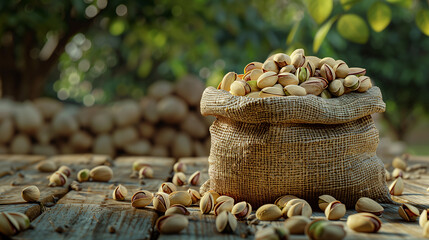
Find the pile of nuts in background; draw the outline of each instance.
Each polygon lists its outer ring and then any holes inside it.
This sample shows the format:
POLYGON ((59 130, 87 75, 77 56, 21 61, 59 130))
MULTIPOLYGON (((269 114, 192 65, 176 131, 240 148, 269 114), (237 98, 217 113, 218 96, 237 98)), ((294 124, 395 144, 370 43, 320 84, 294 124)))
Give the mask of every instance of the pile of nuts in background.
POLYGON ((315 56, 305 56, 303 49, 297 49, 289 56, 283 53, 278 53, 271 56, 263 63, 259 62, 252 62, 245 66, 243 75, 232 72, 227 73, 219 84, 218 89, 229 91, 232 95, 256 98, 279 96, 303 96, 310 94, 325 98, 338 97, 353 91, 360 92, 365 92, 372 87, 372 83, 369 77, 365 76, 366 70, 362 68, 349 68, 345 62, 328 57, 321 59, 315 56))
POLYGON ((109 106, 78 107, 73 105, 66 105, 56 100, 44 98, 37 99, 31 102, 20 103, 2 99, 0 103, 0 154, 35 154, 48 155, 78 153, 85 153, 106 154, 111 156, 122 155, 145 155, 167 157, 175 157, 208 156, 210 145, 209 133, 208 129, 212 121, 209 117, 202 117, 199 108, 201 95, 205 88, 204 83, 196 77, 186 76, 175 84, 164 81, 158 81, 149 87, 147 95, 139 101, 129 100, 118 101, 109 106))

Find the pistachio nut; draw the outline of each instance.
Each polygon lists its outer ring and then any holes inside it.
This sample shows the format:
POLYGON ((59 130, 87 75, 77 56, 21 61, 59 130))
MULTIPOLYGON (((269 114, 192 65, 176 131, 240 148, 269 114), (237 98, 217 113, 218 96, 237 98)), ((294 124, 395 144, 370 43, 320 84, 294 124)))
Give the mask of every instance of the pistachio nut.
POLYGON ((113 176, 113 172, 111 168, 107 166, 97 166, 90 171, 90 177, 93 181, 108 182, 113 176))
POLYGON ((196 172, 192 174, 189 178, 189 184, 194 185, 194 186, 199 184, 200 180, 201 171, 200 173, 200 171, 196 171, 196 172))
POLYGON ((200 209, 201 213, 205 214, 209 214, 214 207, 214 205, 215 201, 212 194, 208 193, 207 193, 203 195, 200 201, 200 209))
POLYGON ((299 199, 299 198, 293 195, 286 195, 282 196, 276 199, 274 203, 276 205, 282 210, 286 203, 293 199, 299 199))
POLYGON ((349 72, 349 68, 347 64, 343 61, 341 60, 337 60, 334 65, 333 69, 335 72, 336 77, 341 78, 346 78, 348 76, 349 72))
POLYGON ((298 68, 303 66, 306 60, 305 56, 303 54, 299 53, 295 54, 291 57, 291 63, 297 70, 298 68))
POLYGON ((284 87, 284 91, 286 96, 303 96, 307 95, 306 89, 300 86, 294 85, 288 85, 284 87))
POLYGON ((146 167, 142 167, 139 171, 139 177, 140 179, 149 178, 153 178, 153 172, 154 172, 152 168, 147 166, 146 167))
POLYGON ((206 192, 209 193, 213 196, 214 202, 215 204, 217 201, 217 200, 220 196, 220 194, 213 190, 210 190, 206 192))
POLYGON ((366 92, 368 90, 372 87, 372 83, 370 78, 366 76, 360 76, 359 78, 360 84, 359 88, 356 90, 359 92, 366 92))
POLYGON ((231 201, 233 205, 235 200, 231 197, 226 195, 221 195, 223 196, 219 196, 216 200, 216 204, 217 203, 225 201, 231 201))
POLYGON ((199 200, 200 202, 201 197, 200 193, 197 191, 193 189, 188 189, 188 192, 191 197, 192 203, 192 204, 196 204, 199 200))
POLYGON ((183 215, 177 214, 172 214, 174 215, 169 215, 163 216, 159 218, 158 219, 155 224, 156 228, 160 233, 165 234, 173 234, 178 233, 187 227, 189 223, 188 218, 183 215))
POLYGON ((178 162, 174 164, 173 168, 174 172, 186 172, 187 168, 186 164, 182 162, 178 162))
POLYGON ((285 240, 289 239, 289 230, 283 227, 267 226, 269 227, 262 228, 257 231, 255 235, 255 240, 269 240, 267 239, 285 240))
POLYGON ((56 171, 61 172, 68 177, 70 177, 72 170, 67 166, 62 166, 56 171))
POLYGON ((404 173, 402 169, 396 168, 392 171, 392 177, 396 179, 396 178, 401 177, 405 176, 404 175, 404 173))
MULTIPOLYGON (((311 217, 312 213, 312 209, 310 205, 306 202, 299 202, 290 206, 286 214, 287 218, 295 216, 302 216, 311 217)), ((284 213, 284 211, 282 211, 282 215, 285 216, 284 213)), ((284 210, 287 208, 285 207, 283 210, 284 210)))
POLYGON ((166 212, 166 211, 170 206, 170 202, 169 195, 165 193, 161 192, 157 192, 159 193, 155 193, 153 199, 153 206, 157 211, 162 212, 166 212))
POLYGON ((250 204, 244 201, 243 201, 234 205, 231 211, 231 212, 237 219, 242 220, 246 218, 251 214, 252 210, 252 208, 250 204))
POLYGON ((260 95, 260 91, 255 91, 257 92, 252 92, 246 95, 246 97, 255 98, 260 98, 259 95, 260 95))
POLYGON ((251 71, 246 73, 243 77, 243 80, 248 81, 246 82, 251 81, 257 81, 257 80, 260 76, 261 75, 265 72, 262 71, 262 69, 255 69, 251 71))
POLYGON ((134 194, 131 199, 131 203, 132 207, 137 208, 143 208, 147 206, 152 203, 153 198, 153 194, 150 192, 145 190, 141 190, 134 193, 134 194))
POLYGON ((191 197, 187 191, 176 191, 171 193, 170 193, 169 197, 171 206, 172 205, 175 204, 181 204, 185 206, 189 206, 192 204, 192 200, 191 197))
POLYGON ((313 62, 309 61, 307 60, 309 59, 307 59, 303 66, 307 68, 309 73, 309 77, 310 77, 314 76, 316 69, 316 68, 313 62))
POLYGON ((279 73, 290 73, 295 74, 296 70, 295 66, 293 65, 288 65, 280 69, 279 73))
POLYGON ((137 160, 133 162, 132 169, 133 171, 137 172, 143 167, 150 166, 146 161, 142 160, 137 160))
POLYGON ((424 226, 429 220, 429 209, 424 209, 420 215, 419 220, 419 224, 421 227, 425 227, 424 226))
POLYGON ((329 82, 332 82, 336 77, 335 72, 330 65, 326 64, 323 64, 320 69, 320 75, 324 78, 329 82))
POLYGON ((238 77, 236 73, 234 72, 228 72, 224 77, 218 86, 218 89, 221 89, 226 91, 230 91, 230 87, 233 82, 237 80, 238 77))
MULTIPOLYGON (((304 203, 305 205, 305 203, 309 204, 304 199, 300 199, 298 198, 296 199, 292 199, 290 200, 283 206, 282 211, 282 215, 284 218, 288 218, 288 211, 289 213, 290 208, 296 204, 300 203, 304 203)), ((296 214, 299 215, 301 214, 296 214)))
POLYGON ((273 72, 277 74, 279 71, 279 69, 275 61, 274 63, 274 60, 266 60, 263 65, 262 68, 263 72, 273 72))
MULTIPOLYGON (((309 62, 311 62, 314 67, 314 69, 318 68, 319 64, 321 60, 321 59, 315 56, 306 56, 306 60, 309 62)), ((313 75, 315 73, 314 71, 313 75)))
POLYGON ((346 206, 339 201, 337 200, 330 203, 329 204, 326 208, 325 211, 325 216, 326 216, 328 220, 338 220, 344 216, 346 212, 346 206))
POLYGON ((77 174, 77 180, 80 182, 84 182, 89 180, 90 174, 90 170, 88 169, 84 169, 80 170, 77 174))
POLYGON ((407 163, 400 157, 395 157, 392 162, 392 166, 395 168, 401 169, 401 170, 405 171, 407 168, 407 163))
POLYGON ((287 72, 286 73, 282 73, 278 74, 278 81, 282 86, 293 85, 298 85, 299 83, 299 82, 298 78, 294 74, 287 72))
POLYGON ((366 73, 366 69, 362 68, 354 67, 350 68, 349 69, 349 75, 356 75, 357 77, 364 76, 366 73))
POLYGON ((263 63, 259 62, 252 62, 248 64, 244 67, 244 73, 246 73, 255 69, 262 69, 263 63))
POLYGON ((321 77, 320 73, 320 69, 316 69, 315 74, 314 72, 314 77, 321 77))
POLYGON ((28 229, 30 226, 30 221, 27 215, 24 214, 19 212, 7 212, 7 214, 11 217, 18 223, 19 229, 21 231, 28 229))
POLYGON ((182 215, 190 215, 190 213, 186 207, 184 205, 180 204, 173 204, 175 205, 171 205, 165 212, 165 215, 181 214, 182 215))
POLYGON ((262 89, 259 93, 259 97, 263 98, 268 97, 274 97, 285 96, 285 94, 283 90, 273 86, 274 87, 267 87, 262 89))
POLYGON ((300 48, 296 49, 290 54, 291 60, 296 54, 300 54, 304 56, 305 56, 305 53, 304 49, 300 48))
POLYGON ((10 236, 14 235, 20 231, 20 227, 19 224, 9 213, 5 212, 0 212, 0 233, 6 236, 10 236))
POLYGON ((321 94, 328 86, 328 84, 327 80, 321 77, 311 77, 306 81, 299 85, 306 89, 307 94, 312 94, 317 96, 321 94))
POLYGON ((328 89, 325 89, 325 91, 324 89, 320 95, 321 97, 325 99, 329 99, 333 97, 332 96, 328 89))
POLYGON ((401 217, 405 220, 409 222, 413 222, 416 221, 417 217, 419 217, 419 210, 415 207, 409 204, 404 203, 398 208, 398 212, 401 217))
POLYGON ((312 240, 339 240, 343 239, 346 235, 346 233, 344 230, 343 226, 338 224, 334 224, 328 221, 322 219, 318 219, 311 222, 306 226, 305 231, 306 235, 312 240))
POLYGON ((258 78, 257 82, 257 86, 261 89, 262 89, 266 87, 271 87, 275 85, 278 80, 278 77, 276 73, 274 72, 265 72, 258 78))
POLYGON ((53 172, 57 170, 57 166, 56 166, 55 162, 54 162, 50 160, 46 160, 39 162, 36 167, 37 170, 41 172, 53 172))
POLYGON ((247 82, 243 80, 237 79, 239 80, 234 81, 230 86, 230 92, 232 95, 239 96, 244 96, 247 94, 251 92, 251 88, 249 84, 247 84, 247 82))
POLYGON ((359 78, 354 75, 350 75, 345 78, 343 83, 345 87, 349 88, 352 91, 354 91, 358 89, 360 85, 360 83, 359 78))
POLYGON ((289 218, 284 222, 284 227, 289 230, 290 234, 304 234, 306 225, 310 223, 311 222, 310 218, 309 218, 305 216, 293 216, 289 218))
POLYGON ((219 201, 219 199, 214 207, 213 212, 214 210, 214 215, 217 216, 222 212, 225 211, 231 212, 232 209, 234 205, 234 202, 230 200, 223 201, 219 201))
POLYGON ((385 180, 388 181, 392 180, 392 176, 390 172, 386 169, 385 170, 385 180))
POLYGON ((324 57, 326 58, 322 58, 319 62, 319 63, 316 67, 320 69, 321 69, 324 64, 326 64, 330 66, 332 69, 336 65, 336 61, 333 58, 329 57, 324 57))
POLYGON ((391 195, 398 196, 402 195, 404 188, 404 183, 402 179, 402 177, 398 177, 389 187, 389 191, 391 195))
POLYGON ((169 194, 175 191, 177 191, 176 185, 172 184, 174 183, 169 182, 165 182, 161 184, 158 190, 158 192, 163 192, 169 194))
POLYGON ((375 215, 370 213, 357 213, 359 214, 354 214, 349 216, 347 219, 347 226, 351 229, 357 232, 373 233, 378 232, 381 227, 382 224, 380 219, 375 215))
POLYGON ((172 182, 177 186, 182 186, 186 184, 186 175, 182 172, 176 172, 173 177, 172 182))
POLYGON ((62 186, 66 184, 67 180, 67 178, 63 173, 59 172, 56 172, 52 174, 49 179, 49 186, 54 187, 58 186, 62 186))
POLYGON ((334 80, 329 84, 328 89, 330 93, 338 97, 343 95, 345 90, 344 86, 341 80, 337 79, 335 80, 334 80))
POLYGON ((237 221, 232 214, 228 211, 223 211, 219 213, 216 218, 216 228, 218 232, 223 233, 231 233, 235 231, 237 227, 238 224, 237 221))
POLYGON ((33 185, 34 186, 29 186, 24 188, 21 193, 21 195, 24 201, 29 202, 36 202, 39 200, 40 196, 40 191, 38 187, 33 185))
POLYGON ((127 197, 128 192, 127 188, 121 184, 119 184, 114 190, 112 196, 113 194, 113 199, 121 201, 125 200, 126 195, 127 197))
POLYGON ((360 213, 364 212, 371 213, 377 216, 379 216, 383 213, 384 209, 381 205, 372 199, 367 197, 362 197, 360 198, 359 198, 355 205, 355 207, 356 211, 360 213))
MULTIPOLYGON (((250 80, 252 81, 247 81, 247 83, 250 87, 251 91, 252 94, 252 92, 256 92, 260 91, 260 89, 257 85, 257 80, 250 80)), ((249 93, 246 95, 247 96, 249 93)))
POLYGON ((423 235, 425 238, 429 238, 429 222, 426 222, 423 228, 423 235))
POLYGON ((291 63, 291 57, 286 54, 282 53, 278 53, 273 56, 274 63, 275 62, 279 68, 281 68, 287 65, 290 65, 291 63))
POLYGON ((282 213, 280 209, 277 205, 273 204, 265 204, 257 209, 256 213, 256 217, 260 220, 265 221, 274 221, 278 219, 282 216, 282 213))
POLYGON ((334 201, 335 201, 337 200, 333 197, 329 195, 323 195, 319 196, 318 204, 319 208, 323 211, 325 211, 326 208, 329 204, 330 203, 334 201))
POLYGON ((310 76, 311 73, 310 72, 308 68, 306 67, 299 67, 298 69, 297 67, 296 74, 295 72, 297 79, 298 77, 299 82, 302 83, 308 80, 310 76))

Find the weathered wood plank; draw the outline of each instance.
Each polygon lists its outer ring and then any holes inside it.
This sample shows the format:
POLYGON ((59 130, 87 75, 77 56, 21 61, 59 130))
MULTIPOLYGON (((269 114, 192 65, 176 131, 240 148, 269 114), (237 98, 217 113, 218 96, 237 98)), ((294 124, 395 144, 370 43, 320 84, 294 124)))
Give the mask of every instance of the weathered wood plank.
POLYGON ((0 178, 4 176, 11 175, 18 170, 20 170, 24 169, 33 164, 45 159, 45 157, 44 156, 32 155, 0 155, 0 178))

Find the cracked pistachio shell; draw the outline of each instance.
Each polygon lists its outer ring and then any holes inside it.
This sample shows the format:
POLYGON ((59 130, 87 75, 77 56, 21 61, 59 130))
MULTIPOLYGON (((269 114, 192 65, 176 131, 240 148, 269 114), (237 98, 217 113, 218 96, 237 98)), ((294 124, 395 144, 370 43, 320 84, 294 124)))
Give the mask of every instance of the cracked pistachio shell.
POLYGON ((197 191, 193 189, 188 189, 188 192, 191 197, 192 201, 192 204, 196 204, 199 200, 200 202, 201 197, 200 193, 197 191))
POLYGON ((359 78, 360 84, 359 88, 356 90, 359 92, 366 92, 368 90, 372 87, 372 83, 370 78, 366 76, 360 76, 359 78))
POLYGON ((10 236, 14 235, 20 231, 20 227, 18 222, 11 216, 8 213, 4 212, 0 212, 0 233, 4 234, 2 235, 10 236))
POLYGON ((189 183, 190 185, 194 185, 194 186, 199 184, 200 180, 201 171, 200 173, 200 171, 196 171, 196 172, 192 174, 189 178, 189 183))
POLYGON ((357 232, 374 233, 378 232, 381 227, 382 223, 380 219, 376 216, 370 213, 357 213, 359 214, 354 214, 349 216, 347 219, 347 226, 351 229, 357 232))
POLYGON ((230 91, 230 87, 233 82, 238 78, 237 74, 234 72, 228 72, 224 77, 220 83, 219 82, 218 88, 229 92, 230 91))
POLYGON ((114 190, 112 196, 113 194, 113 199, 121 201, 125 200, 126 195, 127 197, 128 192, 127 188, 121 184, 119 184, 114 190))
POLYGON ((57 170, 57 166, 56 166, 55 162, 54 162, 50 160, 45 160, 38 163, 36 167, 38 171, 43 172, 53 172, 57 170))
POLYGON ((256 217, 260 220, 265 221, 274 221, 282 217, 282 213, 280 209, 277 205, 273 204, 265 204, 257 209, 256 213, 256 217))
POLYGON ((67 166, 62 166, 56 171, 61 172, 68 177, 70 177, 72 170, 67 166))
POLYGON ((219 199, 214 207, 213 212, 214 210, 214 215, 217 216, 222 212, 225 211, 231 212, 232 209, 234 204, 234 201, 229 200, 223 201, 219 201, 219 199))
POLYGON ((172 184, 174 183, 169 182, 165 182, 161 184, 158 190, 158 192, 163 192, 169 194, 175 191, 177 191, 176 185, 172 184))
POLYGON ((251 81, 257 81, 257 80, 260 76, 261 75, 265 72, 262 71, 262 69, 254 69, 249 72, 248 72, 243 76, 243 80, 248 81, 246 82, 251 81))
POLYGON ((279 71, 279 69, 275 61, 273 60, 266 60, 263 65, 262 68, 263 72, 273 72, 277 74, 279 71))
POLYGON ((190 194, 186 191, 174 191, 176 192, 172 192, 169 196, 170 202, 171 205, 176 204, 181 204, 185 206, 189 206, 192 204, 192 200, 190 194))
POLYGON ((183 215, 178 214, 175 214, 171 215, 163 216, 159 218, 158 219, 155 224, 156 228, 160 233, 165 234, 173 234, 178 233, 187 227, 189 223, 188 218, 183 215))
POLYGON ((283 240, 288 239, 290 234, 288 229, 281 227, 268 226, 268 227, 261 228, 256 232, 255 236, 255 240, 279 240, 283 240))
POLYGON ((323 195, 319 196, 318 202, 319 208, 323 211, 325 211, 326 208, 329 204, 330 203, 334 201, 335 201, 337 200, 333 197, 329 195, 323 195))
POLYGON ((77 174, 77 180, 80 182, 84 182, 89 180, 90 174, 90 170, 88 169, 84 169, 80 170, 77 174))
POLYGON ((166 211, 170 206, 170 202, 169 195, 165 193, 161 192, 157 192, 159 193, 155 193, 153 199, 153 205, 156 210, 160 212, 166 212, 166 211))
POLYGON ((237 219, 241 220, 246 218, 251 214, 252 208, 250 204, 244 201, 243 201, 234 205, 231 211, 231 212, 237 219))
POLYGON ((404 174, 403 170, 399 169, 400 168, 395 168, 392 172, 392 177, 396 179, 396 178, 401 177, 405 176, 404 175, 404 174))
POLYGON ((60 172, 56 172, 52 174, 49 179, 49 186, 54 186, 52 187, 58 186, 62 186, 66 184, 67 180, 67 177, 62 173, 60 172))
POLYGON ((308 60, 306 57, 306 61, 303 66, 307 68, 309 72, 309 77, 310 77, 314 76, 316 69, 315 64, 314 66, 313 62, 309 61, 308 60))
POLYGON ((328 83, 324 78, 320 77, 311 77, 306 81, 299 85, 306 89, 307 94, 312 94, 317 96, 321 94, 328 86, 328 83))
POLYGON ((28 229, 30 225, 30 221, 27 215, 24 214, 19 212, 8 212, 8 215, 11 217, 18 223, 19 229, 21 231, 28 229))
POLYGON ((332 82, 336 77, 335 72, 330 65, 324 63, 320 69, 320 75, 324 78, 329 82, 332 82))
POLYGON ((419 220, 419 224, 421 227, 425 227, 424 226, 429 220, 429 209, 424 209, 420 215, 419 220))
MULTIPOLYGON (((287 212, 286 216, 289 218, 295 216, 302 216, 311 217, 312 213, 312 209, 310 205, 306 202, 298 202, 300 203, 296 203, 291 206, 290 207, 287 212)), ((284 217, 283 211, 282 214, 284 217)))
POLYGON ((90 171, 90 177, 93 181, 108 182, 113 176, 113 172, 111 168, 107 166, 97 166, 90 171))
POLYGON ((286 73, 282 73, 278 74, 278 83, 282 85, 282 86, 293 85, 297 85, 299 84, 299 80, 298 79, 294 74, 287 72, 286 73))
POLYGON ((255 91, 257 92, 252 92, 246 95, 246 97, 255 98, 260 98, 259 95, 260 95, 260 91, 255 91))
POLYGON ((210 193, 213 197, 214 201, 215 204, 217 201, 217 200, 220 196, 220 194, 213 190, 210 190, 206 192, 210 193))
POLYGON ((306 235, 312 240, 339 240, 343 239, 346 235, 346 233, 342 225, 332 223, 326 220, 322 219, 318 219, 311 222, 306 226, 305 231, 306 235))
POLYGON ((283 196, 282 196, 276 199, 274 203, 276 205, 281 209, 283 209, 285 205, 288 202, 293 199, 299 199, 299 198, 293 195, 285 195, 283 196))
POLYGON ((342 204, 339 200, 338 202, 337 200, 330 203, 329 204, 326 208, 325 211, 325 216, 326 216, 328 220, 338 220, 344 216, 346 212, 346 208, 344 204, 342 204))
POLYGON ((339 78, 346 78, 348 76, 349 72, 349 68, 347 64, 343 61, 341 60, 337 60, 333 68, 334 72, 335 70, 335 75, 339 78))
POLYGON ((216 204, 217 203, 225 201, 231 201, 233 205, 235 200, 231 197, 226 195, 221 195, 223 196, 219 196, 216 200, 216 204))
POLYGON ((172 182, 177 186, 182 186, 186 184, 186 175, 184 173, 180 172, 176 172, 173 177, 172 182))
POLYGON ((29 202, 36 202, 39 200, 40 196, 40 191, 38 187, 33 185, 34 186, 29 186, 24 188, 21 193, 21 195, 24 201, 29 202))
POLYGON ((274 87, 267 87, 262 89, 259 94, 259 97, 263 98, 268 97, 274 97, 285 96, 285 94, 283 90, 273 86, 274 87))
POLYGON ((319 63, 316 67, 320 69, 325 64, 329 65, 332 69, 336 65, 336 61, 333 58, 329 57, 324 57, 326 58, 322 58, 319 62, 319 63))
POLYGON ((214 201, 213 195, 207 192, 202 196, 202 197, 200 201, 200 209, 201 213, 205 214, 209 214, 214 207, 215 199, 214 201))
POLYGON ((216 228, 218 232, 225 233, 231 233, 235 231, 237 227, 237 221, 233 215, 228 211, 222 211, 216 218, 216 228))
POLYGON ((296 54, 291 57, 291 61, 292 61, 291 63, 297 70, 298 68, 303 66, 306 60, 305 56, 303 55, 305 54, 298 53, 296 54))
POLYGON ((187 168, 186 164, 182 162, 178 162, 174 164, 173 168, 174 172, 186 172, 187 168))
POLYGON ((402 179, 402 177, 398 177, 393 183, 392 182, 389 188, 389 191, 391 195, 398 196, 402 195, 404 188, 404 183, 402 179))
POLYGON ((303 96, 307 95, 306 89, 300 86, 294 85, 288 85, 284 87, 284 92, 286 95, 287 96, 303 96))
POLYGON ((291 63, 291 57, 286 54, 282 53, 278 53, 273 56, 274 63, 275 62, 279 68, 281 68, 287 65, 290 65, 291 63))
POLYGON ((276 73, 274 72, 265 72, 258 78, 257 82, 257 86, 261 89, 265 88, 266 87, 270 87, 274 86, 277 82, 278 81, 278 77, 276 73))
POLYGON ((250 86, 251 92, 255 92, 260 91, 259 87, 257 85, 257 81, 255 80, 251 80, 253 81, 249 81, 246 83, 250 86))
POLYGON ((345 87, 349 88, 352 91, 354 91, 358 89, 360 85, 360 83, 359 78, 353 75, 350 75, 345 78, 343 83, 345 87))
POLYGON ((321 60, 321 59, 315 56, 306 56, 306 60, 309 62, 311 62, 314 67, 314 69, 318 68, 319 64, 321 60))
POLYGON ((350 68, 349 69, 349 75, 356 75, 357 77, 364 76, 366 73, 366 69, 362 68, 354 67, 350 68))
POLYGON ((333 97, 332 96, 328 89, 325 89, 325 91, 324 89, 320 95, 321 97, 325 99, 329 99, 333 97))
POLYGON ((334 95, 338 97, 343 95, 345 90, 344 86, 341 80, 338 79, 331 81, 328 87, 329 92, 334 95))
POLYGON ((165 211, 165 215, 181 214, 182 215, 190 215, 190 213, 184 205, 180 204, 175 204, 171 206, 165 211))
POLYGON ((364 197, 360 197, 362 198, 359 198, 355 205, 355 210, 360 213, 363 212, 371 213, 377 216, 379 216, 383 213, 384 209, 381 205, 372 199, 370 198, 364 197))
POLYGON ((154 172, 152 168, 147 166, 146 167, 142 167, 139 171, 139 177, 140 179, 149 178, 153 178, 153 172, 154 172))
POLYGON ((288 201, 287 202, 283 207, 282 210, 282 215, 284 218, 288 218, 287 214, 290 208, 294 205, 298 203, 307 203, 304 199, 296 198, 297 199, 292 199, 288 201))
POLYGON ((150 192, 145 190, 141 190, 134 193, 134 194, 131 199, 131 203, 132 207, 137 208, 143 208, 147 206, 151 203, 153 199, 153 194, 150 192))
POLYGON ((419 217, 419 210, 415 207, 409 204, 403 204, 398 208, 398 212, 401 217, 405 220, 409 222, 413 222, 416 221, 417 217, 419 217))
POLYGON ((426 222, 423 228, 423 235, 425 238, 429 238, 429 222, 426 222))
POLYGON ((305 56, 305 52, 304 49, 300 48, 296 49, 290 54, 291 59, 292 58, 297 54, 301 54, 305 56))
POLYGON ((295 66, 293 65, 288 65, 280 69, 279 73, 290 73, 295 74, 296 70, 295 66))
POLYGON ((133 162, 132 170, 138 172, 142 167, 151 166, 145 161, 141 160, 137 160, 133 162))
POLYGON ((244 96, 247 94, 251 92, 251 88, 246 81, 240 79, 233 82, 230 87, 230 92, 232 95, 239 96, 244 96))
POLYGON ((290 234, 304 234, 306 225, 310 223, 311 222, 310 218, 309 218, 305 216, 293 216, 289 218, 284 222, 284 227, 289 230, 290 234))
POLYGON ((392 162, 392 166, 395 168, 401 169, 401 170, 405 171, 407 168, 407 163, 400 157, 395 157, 392 162))
POLYGON ((297 79, 298 77, 299 82, 302 83, 308 80, 310 76, 310 70, 306 67, 302 66, 304 67, 301 67, 297 68, 296 74, 295 72, 297 79))
POLYGON ((252 70, 257 69, 262 69, 263 63, 259 62, 252 62, 248 64, 244 67, 244 71, 242 72, 246 73, 252 70))

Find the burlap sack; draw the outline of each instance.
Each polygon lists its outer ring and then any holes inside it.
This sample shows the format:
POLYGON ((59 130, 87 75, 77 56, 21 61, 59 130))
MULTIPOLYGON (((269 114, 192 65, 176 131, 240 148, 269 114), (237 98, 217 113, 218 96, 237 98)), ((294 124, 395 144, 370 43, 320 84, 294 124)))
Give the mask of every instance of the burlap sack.
POLYGON ((209 159, 209 179, 201 188, 201 192, 212 190, 232 197, 239 201, 248 201, 254 208, 267 203, 273 203, 277 197, 289 194, 305 199, 313 205, 317 205, 318 195, 329 194, 352 208, 359 198, 365 196, 380 202, 391 202, 385 179, 384 165, 376 155, 376 149, 379 142, 379 133, 370 114, 385 111, 385 106, 379 88, 374 87, 365 93, 350 93, 338 98, 326 99, 312 95, 301 97, 274 97, 257 99, 233 96, 225 91, 209 87, 204 91, 201 101, 201 111, 203 115, 213 115, 217 118, 210 128, 212 144, 209 159))

